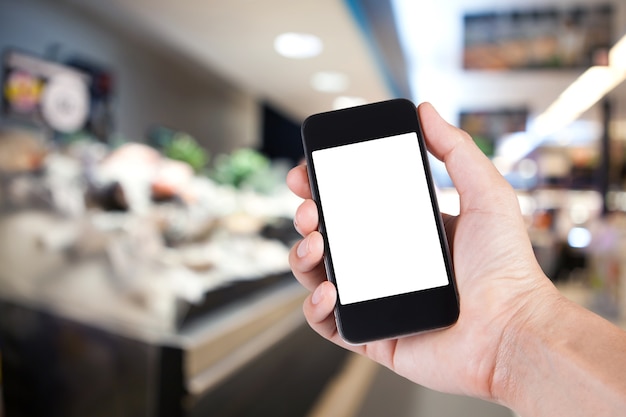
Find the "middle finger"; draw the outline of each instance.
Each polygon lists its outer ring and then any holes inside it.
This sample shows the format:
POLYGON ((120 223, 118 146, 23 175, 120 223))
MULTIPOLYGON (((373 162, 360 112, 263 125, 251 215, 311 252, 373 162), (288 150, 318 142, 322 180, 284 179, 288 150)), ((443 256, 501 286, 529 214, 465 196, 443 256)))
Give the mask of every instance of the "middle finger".
POLYGON ((319 221, 318 216, 317 206, 313 200, 305 200, 297 209, 295 214, 294 221, 294 225, 297 231, 303 236, 305 236, 316 230, 317 230, 319 221))

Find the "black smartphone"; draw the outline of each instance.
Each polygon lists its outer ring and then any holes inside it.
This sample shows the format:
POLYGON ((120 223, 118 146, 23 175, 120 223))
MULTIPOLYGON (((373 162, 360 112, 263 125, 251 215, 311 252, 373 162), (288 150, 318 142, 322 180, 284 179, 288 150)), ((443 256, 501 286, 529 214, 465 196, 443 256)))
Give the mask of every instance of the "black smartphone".
POLYGON ((375 340, 393 338, 428 330, 451 326, 458 318, 459 304, 452 264, 442 219, 438 206, 422 132, 415 105, 409 100, 395 99, 386 101, 312 115, 302 124, 302 136, 312 194, 319 212, 319 228, 325 243, 324 260, 328 279, 335 284, 338 294, 335 316, 339 332, 344 340, 354 345, 375 340))

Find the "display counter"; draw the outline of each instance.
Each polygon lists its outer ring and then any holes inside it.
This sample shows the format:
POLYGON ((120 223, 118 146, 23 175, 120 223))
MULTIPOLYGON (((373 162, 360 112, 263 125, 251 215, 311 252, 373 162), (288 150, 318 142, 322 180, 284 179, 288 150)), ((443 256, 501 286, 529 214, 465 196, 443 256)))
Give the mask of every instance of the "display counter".
POLYGON ((2 341, 4 394, 7 414, 13 416, 190 416, 201 415, 224 416, 246 415, 256 409, 255 415, 303 415, 311 407, 326 383, 340 367, 346 356, 345 351, 316 336, 304 322, 301 306, 306 291, 288 274, 263 278, 256 289, 246 288, 244 282, 221 290, 238 294, 227 304, 216 294, 207 298, 220 301, 203 305, 203 311, 174 331, 161 333, 158 337, 144 337, 92 324, 73 316, 32 304, 1 299, 0 304, 0 337, 2 341))
POLYGON ((127 194, 120 200, 118 186, 99 188, 96 197, 85 179, 90 170, 76 163, 87 160, 84 151, 78 159, 55 153, 46 157, 46 170, 0 173, 0 348, 2 364, 2 387, 7 416, 81 417, 88 416, 176 416, 305 415, 330 378, 341 366, 347 352, 320 338, 305 323, 301 307, 306 293, 289 272, 288 251, 298 237, 290 217, 300 202, 283 185, 268 193, 216 183, 205 177, 188 178, 185 198, 152 199, 136 165, 126 163, 120 172, 127 194), (137 191, 135 205, 119 206, 137 191), (113 199, 116 204, 110 205, 104 197, 113 199))

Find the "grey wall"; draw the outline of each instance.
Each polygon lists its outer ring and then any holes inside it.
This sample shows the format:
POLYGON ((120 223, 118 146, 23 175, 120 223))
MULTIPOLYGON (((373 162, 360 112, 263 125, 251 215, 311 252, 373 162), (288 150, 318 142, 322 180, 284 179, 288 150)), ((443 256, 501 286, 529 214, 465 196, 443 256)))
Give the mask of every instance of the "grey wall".
POLYGON ((255 97, 218 77, 209 70, 173 51, 169 51, 133 33, 132 29, 113 22, 105 22, 63 2, 40 0, 0 0, 0 49, 14 47, 39 55, 47 54, 56 45, 56 58, 61 61, 74 56, 84 57, 112 70, 115 78, 114 118, 116 134, 130 140, 143 141, 150 125, 158 124, 187 132, 203 143, 212 154, 229 151, 240 146, 257 146, 260 140, 260 109, 255 97))

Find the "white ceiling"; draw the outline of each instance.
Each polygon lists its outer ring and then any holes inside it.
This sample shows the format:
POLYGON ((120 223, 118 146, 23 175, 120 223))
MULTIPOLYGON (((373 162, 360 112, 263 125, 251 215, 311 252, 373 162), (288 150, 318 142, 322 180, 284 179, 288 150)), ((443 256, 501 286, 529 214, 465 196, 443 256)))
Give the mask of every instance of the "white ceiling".
POLYGON ((318 71, 339 71, 349 75, 350 85, 343 95, 363 97, 367 101, 376 101, 391 98, 390 93, 363 35, 343 0, 180 0, 115 0, 104 2, 97 0, 72 0, 71 2, 87 8, 103 17, 120 21, 153 38, 156 42, 190 55, 227 79, 262 99, 268 100, 294 118, 302 120, 310 114, 331 109, 336 94, 316 92, 311 88, 310 79, 318 71), (315 34, 323 40, 324 48, 322 54, 314 58, 295 60, 280 56, 272 49, 275 37, 284 32, 301 32, 315 34))
POLYGON ((582 73, 583 69, 562 70, 466 71, 462 69, 462 24, 464 14, 491 11, 531 10, 536 7, 540 9, 552 6, 558 9, 566 10, 575 7, 612 3, 614 10, 614 30, 616 40, 623 35, 626 28, 626 3, 622 0, 531 0, 455 0, 435 1, 391 0, 396 7, 399 25, 410 68, 411 80, 418 101, 431 101, 448 120, 456 124, 459 111, 507 108, 527 108, 532 118, 542 112, 582 73))
MULTIPOLYGON (((262 99, 268 100, 294 118, 302 120, 310 114, 331 109, 335 94, 316 92, 311 88, 310 79, 318 71, 342 71, 350 77, 350 86, 342 94, 362 97, 369 102, 391 98, 392 94, 364 34, 358 26, 343 0, 144 0, 66 0, 110 19, 114 19, 136 29, 166 48, 173 48, 194 58, 232 82, 262 99), (325 45, 322 54, 311 59, 295 60, 281 57, 272 49, 275 36, 290 31, 311 33, 320 37, 325 45)), ((406 48, 415 101, 433 101, 445 118, 454 123, 459 111, 480 108, 527 106, 533 115, 542 111, 580 74, 579 70, 567 71, 465 72, 460 66, 462 14, 471 11, 526 9, 535 6, 546 7, 546 0, 447 0, 443 1, 391 0, 399 17, 402 41, 406 48)), ((626 8, 621 1, 612 2, 616 8, 616 29, 621 33, 626 25, 626 8)), ((550 0, 551 5, 564 8, 582 4, 578 0, 550 0)), ((586 0, 585 4, 611 2, 611 0, 586 0)))

